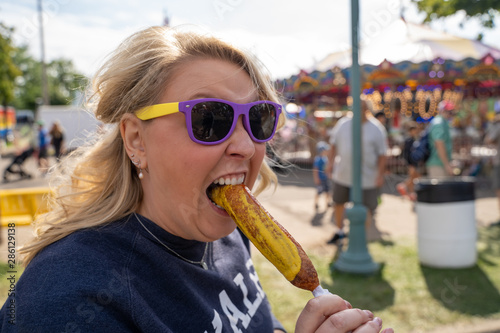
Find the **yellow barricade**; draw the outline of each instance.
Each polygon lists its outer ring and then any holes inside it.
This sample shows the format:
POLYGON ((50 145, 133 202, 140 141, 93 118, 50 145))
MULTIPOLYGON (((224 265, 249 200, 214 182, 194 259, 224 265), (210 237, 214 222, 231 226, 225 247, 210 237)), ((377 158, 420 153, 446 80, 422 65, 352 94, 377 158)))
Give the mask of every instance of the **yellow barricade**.
POLYGON ((2 226, 6 226, 10 223, 16 223, 16 225, 28 225, 32 223, 36 215, 47 212, 48 208, 47 203, 47 198, 50 193, 49 187, 43 187, 41 188, 30 188, 8 189, 0 190, 0 217, 2 226))

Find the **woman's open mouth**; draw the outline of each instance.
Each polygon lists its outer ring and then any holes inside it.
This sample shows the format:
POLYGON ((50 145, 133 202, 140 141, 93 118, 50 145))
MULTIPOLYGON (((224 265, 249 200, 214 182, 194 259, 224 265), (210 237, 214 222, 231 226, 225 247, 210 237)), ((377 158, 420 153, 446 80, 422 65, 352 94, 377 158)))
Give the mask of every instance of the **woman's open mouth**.
POLYGON ((221 177, 213 181, 211 185, 207 188, 206 193, 211 202, 218 208, 220 209, 224 209, 213 201, 211 196, 212 192, 213 189, 219 186, 230 185, 236 185, 243 184, 245 178, 244 174, 239 176, 223 177, 221 177))

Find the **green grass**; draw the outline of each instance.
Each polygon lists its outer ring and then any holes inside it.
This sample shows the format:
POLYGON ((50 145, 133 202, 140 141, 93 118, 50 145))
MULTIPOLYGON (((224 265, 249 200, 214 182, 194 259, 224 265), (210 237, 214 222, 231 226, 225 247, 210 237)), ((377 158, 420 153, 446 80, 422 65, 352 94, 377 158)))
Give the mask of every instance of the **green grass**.
MULTIPOLYGON (((324 253, 310 253, 310 257, 317 268, 322 286, 350 301, 353 306, 371 310, 384 320, 384 327, 392 327, 398 332, 424 332, 444 325, 473 324, 485 319, 500 319, 500 227, 479 229, 478 260, 476 266, 465 269, 436 269, 420 265, 415 240, 406 239, 393 242, 375 242, 369 244, 369 251, 375 261, 381 264, 381 270, 377 274, 368 276, 348 274, 330 270, 333 253, 329 256, 324 253)), ((281 275, 261 255, 254 255, 254 262, 262 284, 267 293, 275 314, 289 332, 293 332, 296 319, 305 304, 311 297, 311 292, 299 290, 287 283, 281 275)))
MULTIPOLYGON (((329 270, 333 259, 333 247, 329 247, 326 253, 322 248, 309 252, 310 256, 318 271, 322 286, 350 301, 353 306, 370 310, 383 319, 385 327, 392 327, 398 332, 425 332, 444 325, 459 324, 472 324, 485 319, 500 319, 500 227, 479 228, 478 261, 474 267, 465 269, 433 269, 419 264, 415 239, 402 239, 392 242, 382 241, 369 244, 369 251, 375 261, 381 264, 381 269, 378 274, 367 276, 353 275, 329 270)), ((291 285, 265 258, 255 251, 254 262, 262 284, 267 293, 275 314, 289 332, 293 332, 296 319, 306 303, 312 297, 310 292, 298 289, 291 285)), ((0 300, 2 304, 6 299, 10 284, 7 280, 8 265, 0 262, 0 300)), ((22 267, 15 267, 17 280, 22 272, 22 267)))

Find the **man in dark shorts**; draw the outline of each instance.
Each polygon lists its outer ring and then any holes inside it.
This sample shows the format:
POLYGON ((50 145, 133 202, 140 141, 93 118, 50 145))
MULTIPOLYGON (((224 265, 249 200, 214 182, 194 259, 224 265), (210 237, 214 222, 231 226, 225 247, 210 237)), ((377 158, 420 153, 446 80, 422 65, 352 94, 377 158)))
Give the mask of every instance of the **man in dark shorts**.
MULTIPOLYGON (((368 210, 366 223, 368 226, 371 222, 372 216, 378 204, 379 193, 384 181, 384 176, 386 160, 387 142, 387 132, 381 123, 373 117, 369 111, 367 101, 362 101, 361 106, 362 110, 361 115, 362 125, 362 170, 361 181, 363 192, 363 204, 368 210)), ((329 162, 327 170, 332 175, 333 185, 334 216, 338 230, 328 243, 335 243, 340 239, 345 238, 344 225, 344 218, 345 204, 350 201, 350 189, 352 185, 352 117, 347 116, 340 119, 334 127, 330 140, 331 148, 329 154, 329 162)))

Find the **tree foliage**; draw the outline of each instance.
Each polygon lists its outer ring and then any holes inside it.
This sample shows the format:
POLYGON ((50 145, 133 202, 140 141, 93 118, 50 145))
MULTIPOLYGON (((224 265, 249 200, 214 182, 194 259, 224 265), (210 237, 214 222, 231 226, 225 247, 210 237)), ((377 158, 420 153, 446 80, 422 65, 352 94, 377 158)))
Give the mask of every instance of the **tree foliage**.
POLYGON ((71 60, 61 58, 51 61, 47 66, 49 85, 49 94, 52 105, 67 104, 72 103, 86 87, 88 81, 86 77, 78 72, 74 66, 71 60))
MULTIPOLYGON (((41 62, 35 59, 29 54, 27 46, 20 46, 14 54, 13 59, 20 69, 22 74, 16 81, 16 97, 12 105, 18 109, 28 109, 35 110, 41 99, 42 93, 42 69, 41 62)), ((48 80, 50 105, 62 105, 71 104, 79 95, 86 85, 87 78, 76 70, 71 60, 62 59, 56 59, 46 64, 46 68, 48 80)))
POLYGON ((29 55, 27 46, 20 46, 13 56, 13 60, 19 67, 22 73, 22 75, 16 79, 16 97, 12 105, 18 109, 25 109, 36 110, 37 103, 41 98, 42 94, 41 81, 41 65, 29 55))
MULTIPOLYGON (((11 105, 18 109, 26 109, 35 110, 40 103, 42 94, 42 67, 41 62, 37 60, 29 53, 29 48, 25 45, 14 47, 12 41, 12 37, 15 32, 14 28, 9 28, 0 23, 0 103, 7 105, 11 105)), ((87 84, 87 78, 76 70, 71 60, 61 58, 55 59, 46 64, 46 68, 48 80, 50 105, 60 105, 71 104, 80 94, 87 84)))
POLYGON ((12 38, 13 29, 5 26, 4 24, 0 23, 0 105, 6 106, 14 100, 15 80, 21 73, 12 59, 12 56, 16 49, 13 44, 11 36, 12 38))
POLYGON ((426 14, 425 22, 428 22, 453 15, 459 11, 464 11, 466 15, 466 19, 477 18, 485 28, 494 28, 494 19, 500 10, 500 0, 411 0, 416 3, 418 10, 426 14))

